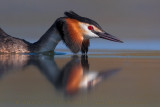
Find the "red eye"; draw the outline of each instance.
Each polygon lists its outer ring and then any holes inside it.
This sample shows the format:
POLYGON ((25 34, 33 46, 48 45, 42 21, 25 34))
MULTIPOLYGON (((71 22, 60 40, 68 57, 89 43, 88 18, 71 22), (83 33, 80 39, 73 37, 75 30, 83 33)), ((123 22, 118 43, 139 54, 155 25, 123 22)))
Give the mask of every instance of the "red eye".
POLYGON ((89 31, 90 30, 93 30, 93 27, 92 26, 88 26, 89 31))

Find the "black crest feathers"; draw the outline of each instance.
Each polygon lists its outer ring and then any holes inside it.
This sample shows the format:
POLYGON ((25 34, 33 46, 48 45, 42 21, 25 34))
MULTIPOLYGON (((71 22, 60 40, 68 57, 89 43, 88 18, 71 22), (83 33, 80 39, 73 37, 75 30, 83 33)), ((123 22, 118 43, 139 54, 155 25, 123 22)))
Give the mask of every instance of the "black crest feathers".
POLYGON ((70 12, 64 12, 65 15, 70 18, 75 19, 81 22, 87 23, 93 25, 102 30, 101 26, 96 22, 88 18, 84 17, 83 17, 72 11, 68 11, 70 12))
POLYGON ((68 12, 64 12, 65 15, 70 18, 77 19, 79 17, 80 18, 82 16, 80 16, 74 12, 72 11, 68 12))

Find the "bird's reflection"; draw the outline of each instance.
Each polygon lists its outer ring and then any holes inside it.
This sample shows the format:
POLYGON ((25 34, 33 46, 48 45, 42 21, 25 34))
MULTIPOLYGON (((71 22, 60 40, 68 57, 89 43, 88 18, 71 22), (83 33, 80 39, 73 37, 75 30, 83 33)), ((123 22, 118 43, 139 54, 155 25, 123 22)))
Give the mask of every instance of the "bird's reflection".
POLYGON ((57 90, 63 92, 68 95, 74 95, 80 91, 81 90, 88 90, 96 86, 96 84, 100 83, 101 82, 113 74, 116 74, 117 71, 121 71, 118 69, 114 69, 98 71, 90 71, 89 69, 88 56, 81 56, 81 58, 80 58, 77 56, 72 56, 71 60, 68 62, 67 62, 65 66, 61 68, 59 68, 54 60, 54 56, 37 55, 21 55, 15 54, 17 55, 0 55, 0 74, 2 77, 5 73, 10 71, 24 68, 30 65, 32 65, 36 66, 39 70, 53 85, 57 90))
POLYGON ((7 73, 14 70, 14 71, 17 70, 24 68, 24 66, 26 66, 28 62, 29 56, 27 55, 11 54, 0 54, 0 77, 1 77, 7 73))
MULTIPOLYGON (((61 72, 59 76, 59 77, 55 83, 51 79, 51 81, 57 88, 61 88, 66 94, 72 95, 77 93, 78 91, 83 90, 88 90, 92 88, 113 74, 114 74, 118 71, 120 71, 120 69, 114 69, 98 71, 90 71, 89 69, 88 56, 81 56, 81 60, 77 57, 79 56, 73 56, 71 60, 59 71, 61 72)), ((49 77, 49 76, 51 75, 46 76, 49 77)))

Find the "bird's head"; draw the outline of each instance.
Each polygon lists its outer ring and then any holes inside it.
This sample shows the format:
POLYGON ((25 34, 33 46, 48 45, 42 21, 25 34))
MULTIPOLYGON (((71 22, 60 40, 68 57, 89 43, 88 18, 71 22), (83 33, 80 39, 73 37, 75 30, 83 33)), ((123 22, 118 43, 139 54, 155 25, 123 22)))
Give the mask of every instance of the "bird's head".
POLYGON ((65 12, 66 17, 59 18, 56 22, 57 22, 56 26, 62 38, 62 39, 66 45, 70 48, 72 52, 77 53, 82 48, 82 44, 84 40, 87 40, 93 38, 101 38, 112 41, 117 42, 123 43, 122 41, 115 37, 111 35, 104 31, 98 23, 88 18, 84 17, 81 16, 72 11, 68 12, 65 12))

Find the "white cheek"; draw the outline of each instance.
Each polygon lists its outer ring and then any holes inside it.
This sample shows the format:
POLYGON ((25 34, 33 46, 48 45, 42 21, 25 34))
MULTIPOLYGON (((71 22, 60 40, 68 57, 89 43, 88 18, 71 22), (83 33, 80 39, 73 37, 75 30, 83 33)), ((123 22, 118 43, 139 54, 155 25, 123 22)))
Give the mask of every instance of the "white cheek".
POLYGON ((93 38, 95 38, 100 37, 94 33, 90 30, 88 29, 88 25, 84 24, 81 24, 81 28, 84 30, 85 34, 85 38, 90 38, 88 39, 93 38))

